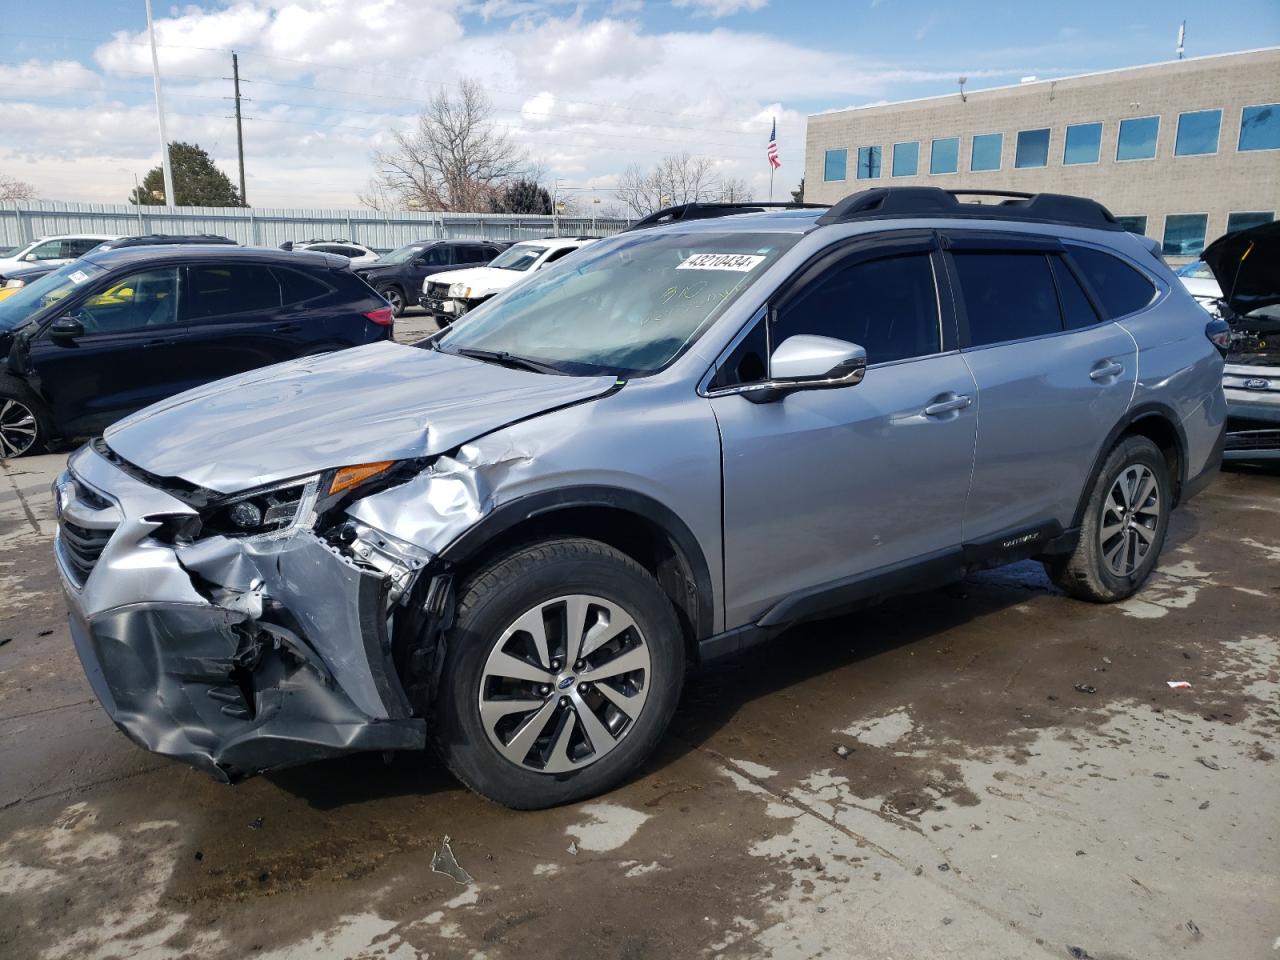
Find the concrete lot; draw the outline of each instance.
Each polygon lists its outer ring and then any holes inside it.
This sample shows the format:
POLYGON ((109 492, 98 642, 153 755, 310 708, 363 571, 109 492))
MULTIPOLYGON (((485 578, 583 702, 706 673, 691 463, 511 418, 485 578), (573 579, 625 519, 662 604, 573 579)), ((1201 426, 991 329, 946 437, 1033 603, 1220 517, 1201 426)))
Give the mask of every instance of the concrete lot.
POLYGON ((1064 599, 1029 562, 850 618, 800 628, 748 656, 692 679, 665 746, 632 783, 593 802, 540 813, 510 813, 467 793, 424 756, 358 756, 259 778, 233 788, 133 747, 93 702, 68 638, 50 550, 50 481, 63 458, 52 455, 0 465, 0 957, 350 957, 407 960, 418 957, 1081 957, 1273 958, 1280 933, 1280 766, 1274 757, 1280 724, 1280 471, 1231 471, 1175 516, 1162 568, 1139 598, 1108 608, 1064 599), (463 885, 430 866, 444 839, 474 882, 463 885), (1189 680, 1191 690, 1170 690, 1166 680, 1189 680))

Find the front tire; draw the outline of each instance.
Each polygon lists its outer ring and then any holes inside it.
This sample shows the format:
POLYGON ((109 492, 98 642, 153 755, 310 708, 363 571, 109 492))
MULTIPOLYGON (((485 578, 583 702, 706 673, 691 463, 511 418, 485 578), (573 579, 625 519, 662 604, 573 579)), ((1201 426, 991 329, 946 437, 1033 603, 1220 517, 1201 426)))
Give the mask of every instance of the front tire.
POLYGON ((1045 569, 1054 583, 1068 595, 1091 602, 1107 603, 1125 599, 1140 589, 1156 565, 1166 536, 1172 504, 1172 485, 1167 462, 1158 447, 1147 437, 1129 436, 1117 444, 1108 455, 1089 492, 1078 543, 1072 553, 1045 561, 1045 569))
POLYGON ((45 452, 52 438, 50 420, 45 407, 25 384, 7 375, 0 375, 0 459, 15 459, 25 455, 45 452))
POLYGON ((612 788, 629 776, 654 750, 673 715, 683 683, 685 659, 682 632, 670 602, 651 575, 628 556, 600 542, 577 538, 548 540, 528 546, 482 567, 461 586, 454 628, 448 633, 433 725, 435 745, 449 768, 469 789, 514 809, 538 809, 576 801, 612 788))

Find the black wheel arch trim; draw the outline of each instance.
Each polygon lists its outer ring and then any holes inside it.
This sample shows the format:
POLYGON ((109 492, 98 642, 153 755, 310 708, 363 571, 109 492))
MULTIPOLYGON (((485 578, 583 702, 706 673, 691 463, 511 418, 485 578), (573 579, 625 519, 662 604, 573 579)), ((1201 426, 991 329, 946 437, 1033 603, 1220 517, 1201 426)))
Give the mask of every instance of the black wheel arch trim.
POLYGON ((626 488, 597 485, 581 485, 526 495, 501 505, 463 533, 441 552, 439 559, 452 566, 463 563, 495 539, 523 522, 565 510, 587 507, 605 508, 631 514, 658 527, 678 549, 693 579, 696 605, 694 622, 695 640, 700 640, 714 633, 716 596, 707 559, 699 542, 685 521, 671 509, 652 497, 626 488))
MULTIPOLYGON (((1108 455, 1122 436, 1142 420, 1158 418, 1164 421, 1173 429, 1178 449, 1178 475, 1172 478, 1179 494, 1185 489, 1187 477, 1187 439, 1181 421, 1176 412, 1166 404, 1156 401, 1147 401, 1132 408, 1111 430, 1097 452, 1086 482, 1081 490, 1080 499, 1074 514, 1071 526, 1078 527, 1082 524, 1090 493, 1100 473, 1108 455)), ((1181 498, 1174 501, 1175 508, 1181 498)))

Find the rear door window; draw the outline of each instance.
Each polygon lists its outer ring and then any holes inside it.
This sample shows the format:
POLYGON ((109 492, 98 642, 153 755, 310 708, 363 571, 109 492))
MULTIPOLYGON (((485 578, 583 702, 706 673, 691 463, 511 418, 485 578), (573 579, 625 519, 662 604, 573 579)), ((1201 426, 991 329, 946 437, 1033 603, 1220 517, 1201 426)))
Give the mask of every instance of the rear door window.
POLYGON ((1144 275, 1115 256, 1093 248, 1071 245, 1069 249, 1071 258, 1080 270, 1110 320, 1133 313, 1146 307, 1155 298, 1156 288, 1144 275))
POLYGON ((1063 325, 1055 283, 1048 258, 1043 252, 955 251, 953 258, 967 317, 970 346, 974 347, 1029 338, 1062 331, 1063 325))
POLYGON ((282 305, 281 286, 268 266, 256 264, 203 264, 189 268, 190 294, 187 315, 194 320, 276 309, 282 305))

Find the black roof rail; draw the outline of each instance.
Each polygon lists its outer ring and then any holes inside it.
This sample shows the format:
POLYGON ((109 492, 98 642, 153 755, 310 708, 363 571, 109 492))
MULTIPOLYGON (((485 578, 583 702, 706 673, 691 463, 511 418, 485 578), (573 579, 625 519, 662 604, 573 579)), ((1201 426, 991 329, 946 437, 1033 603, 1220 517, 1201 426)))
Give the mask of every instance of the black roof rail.
POLYGON ((692 202, 667 207, 656 211, 642 218, 627 229, 633 230, 683 221, 705 219, 749 213, 763 212, 768 209, 794 209, 827 208, 828 204, 797 202, 692 202))
POLYGON ((104 241, 97 249, 101 251, 130 247, 157 245, 205 245, 209 244, 230 245, 239 245, 236 241, 221 235, 211 234, 147 234, 122 237, 114 240, 104 241))
POLYGON ((1097 201, 1082 197, 1049 193, 1030 193, 984 189, 944 189, 936 187, 885 187, 868 189, 851 195, 838 202, 816 221, 818 225, 845 223, 863 219, 922 217, 970 218, 1042 222, 1110 230, 1124 230, 1109 210, 1097 201), (1005 198, 998 203, 964 202, 959 198, 968 196, 1005 198))

